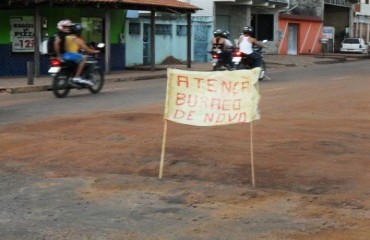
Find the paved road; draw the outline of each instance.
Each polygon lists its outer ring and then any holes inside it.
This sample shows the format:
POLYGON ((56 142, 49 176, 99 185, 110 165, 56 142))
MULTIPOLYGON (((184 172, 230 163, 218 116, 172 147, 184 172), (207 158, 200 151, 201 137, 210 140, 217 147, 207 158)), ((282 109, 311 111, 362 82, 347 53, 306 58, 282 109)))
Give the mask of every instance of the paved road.
POLYGON ((2 100, 0 103, 1 108, 0 113, 1 117, 0 124, 5 124, 20 121, 39 120, 45 117, 58 116, 63 116, 77 114, 82 114, 97 111, 108 111, 112 110, 133 108, 163 99, 165 93, 166 79, 156 79, 131 82, 110 83, 100 94, 90 94, 88 90, 72 90, 69 96, 63 99, 56 99, 51 92, 39 92, 19 94, 5 95, 1 96, 2 100))
MULTIPOLYGON (((329 221, 321 216, 321 208, 314 216, 297 213, 298 199, 307 199, 306 206, 316 201, 317 196, 296 195, 291 193, 276 201, 276 196, 282 196, 281 192, 274 193, 264 189, 252 190, 245 186, 225 185, 217 183, 196 181, 172 181, 168 179, 160 181, 155 178, 132 175, 108 175, 97 173, 89 177, 72 177, 64 178, 49 169, 40 169, 38 174, 33 175, 21 174, 23 168, 27 168, 27 158, 20 166, 21 158, 14 162, 4 157, 7 164, 0 169, 0 239, 13 240, 65 239, 69 240, 84 239, 104 240, 129 239, 151 240, 158 239, 177 239, 181 240, 196 239, 265 239, 267 233, 297 233, 306 234, 310 232, 329 231, 346 226, 341 222, 329 221), (237 218, 229 217, 236 213, 242 213, 237 218), (100 195, 91 194, 98 188, 100 195), (220 195, 217 201, 213 200, 215 195, 220 195), (104 189, 109 183, 110 189, 104 189), (17 173, 10 170, 17 169, 17 173), (267 204, 272 197, 271 204, 267 204)), ((0 103, 1 129, 16 129, 18 125, 8 124, 32 120, 38 121, 51 116, 62 116, 121 109, 125 110, 164 100, 164 79, 125 83, 118 83, 106 89, 100 94, 95 96, 85 92, 73 92, 67 99, 56 99, 50 92, 8 95, 3 95, 0 103)), ((314 66, 307 68, 294 68, 271 72, 272 81, 261 82, 262 101, 273 101, 283 90, 291 95, 300 94, 304 103, 305 89, 295 92, 288 91, 291 85, 311 86, 317 84, 318 94, 324 94, 329 90, 335 90, 335 84, 326 84, 334 89, 320 89, 320 83, 348 80, 356 84, 356 78, 363 80, 368 78, 370 71, 368 61, 354 63, 314 66)), ((281 102, 281 110, 289 111, 289 104, 296 104, 291 102, 281 102)), ((347 214, 346 209, 340 209, 340 216, 347 214)), ((354 209, 350 208, 351 214, 355 214, 354 209)), ((334 214, 332 210, 324 213, 334 214)))
MULTIPOLYGON (((96 95, 92 95, 86 90, 72 90, 69 96, 63 99, 55 99, 51 92, 41 92, 7 95, 1 95, 0 109, 0 124, 2 125, 19 121, 38 120, 45 117, 56 116, 64 116, 74 114, 80 114, 97 111, 104 111, 133 108, 154 102, 163 101, 165 97, 165 91, 166 79, 153 79, 147 80, 128 82, 116 82, 108 84, 102 92, 96 95)), ((269 73, 273 81, 267 81, 261 82, 262 89, 274 83, 279 83, 289 81, 318 80, 323 81, 328 78, 352 78, 355 73, 358 77, 367 76, 369 60, 364 60, 347 63, 342 63, 322 65, 312 65, 309 67, 290 67, 285 68, 270 66, 269 73)))

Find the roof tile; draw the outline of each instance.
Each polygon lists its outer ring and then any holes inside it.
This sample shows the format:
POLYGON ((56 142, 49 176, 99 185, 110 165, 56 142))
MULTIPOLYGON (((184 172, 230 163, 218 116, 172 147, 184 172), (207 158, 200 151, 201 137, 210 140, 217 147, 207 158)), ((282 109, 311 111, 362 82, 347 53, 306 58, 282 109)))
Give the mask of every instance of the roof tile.
MULTIPOLYGON (((157 7, 161 9, 176 9, 186 11, 191 11, 202 10, 199 7, 183 2, 176 0, 51 0, 28 0, 26 5, 29 4, 45 4, 49 3, 61 5, 64 4, 96 4, 121 4, 122 8, 128 8, 131 6, 135 9, 142 10, 154 7, 157 7)), ((0 0, 0 7, 11 7, 15 5, 25 4, 25 0, 13 0, 9 2, 5 3, 0 0)))

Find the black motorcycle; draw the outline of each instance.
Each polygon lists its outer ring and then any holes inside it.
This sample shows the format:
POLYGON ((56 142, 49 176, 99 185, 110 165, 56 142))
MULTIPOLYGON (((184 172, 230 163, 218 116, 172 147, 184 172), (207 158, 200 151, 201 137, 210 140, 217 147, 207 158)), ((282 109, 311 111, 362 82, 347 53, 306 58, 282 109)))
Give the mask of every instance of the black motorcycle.
MULTIPOLYGON (((232 67, 227 60, 228 56, 229 57, 226 53, 227 52, 223 52, 220 50, 214 50, 210 52, 212 56, 212 60, 211 60, 213 68, 212 70, 215 71, 221 71, 228 70, 232 70, 232 67)), ((231 49, 229 50, 225 50, 230 52, 233 50, 231 49)))
MULTIPOLYGON (((87 89, 94 94, 99 93, 102 89, 105 81, 104 76, 102 69, 98 65, 98 59, 97 55, 86 55, 86 62, 85 67, 80 77, 92 82, 92 85, 84 83, 73 82, 73 78, 76 71, 78 65, 72 62, 62 62, 57 58, 50 58, 50 67, 48 73, 53 76, 52 83, 52 90, 54 95, 58 98, 63 98, 67 96, 71 89, 87 89)), ((97 45, 97 49, 102 48, 106 45, 102 43, 97 45)))
MULTIPOLYGON (((254 60, 252 58, 245 54, 239 51, 235 51, 233 54, 233 58, 232 61, 234 62, 236 71, 237 70, 248 69, 252 69, 253 63, 254 60)), ((266 78, 268 79, 265 62, 263 57, 263 53, 262 49, 257 47, 253 47, 254 51, 255 51, 260 54, 262 58, 261 61, 261 67, 260 65, 261 71, 259 77, 259 81, 261 81, 266 78)), ((268 40, 264 40, 263 43, 266 43, 267 41, 268 40)))

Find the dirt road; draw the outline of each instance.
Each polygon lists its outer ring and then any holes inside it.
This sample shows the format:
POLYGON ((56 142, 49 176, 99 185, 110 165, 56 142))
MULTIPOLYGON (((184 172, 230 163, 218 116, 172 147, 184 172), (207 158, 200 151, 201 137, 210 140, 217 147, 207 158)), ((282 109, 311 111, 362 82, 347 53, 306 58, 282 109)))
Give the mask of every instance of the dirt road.
POLYGON ((370 111, 370 82, 366 78, 359 79, 350 87, 348 79, 336 78, 318 83, 316 80, 287 82, 273 81, 261 83, 261 120, 253 123, 256 188, 251 188, 250 139, 250 125, 244 124, 219 127, 194 127, 170 123, 168 127, 168 135, 163 180, 157 179, 158 173, 163 126, 163 104, 155 104, 129 112, 113 112, 60 119, 50 119, 36 123, 7 125, 0 128, 1 196, 0 239, 184 239, 237 239, 352 240, 370 239, 370 133, 369 129, 370 111))

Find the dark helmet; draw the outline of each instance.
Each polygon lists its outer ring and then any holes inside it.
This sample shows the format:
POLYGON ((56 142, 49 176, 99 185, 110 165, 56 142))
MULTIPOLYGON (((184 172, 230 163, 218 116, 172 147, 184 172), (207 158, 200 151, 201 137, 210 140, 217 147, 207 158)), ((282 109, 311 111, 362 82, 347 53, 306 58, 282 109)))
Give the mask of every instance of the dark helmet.
POLYGON ((249 26, 247 26, 243 28, 243 33, 245 33, 252 34, 253 32, 253 28, 249 26))
POLYGON ((213 32, 214 36, 215 37, 222 36, 223 30, 222 29, 218 29, 213 32))
POLYGON ((222 37, 227 38, 228 38, 228 37, 230 34, 230 32, 226 30, 224 32, 223 30, 222 37))
POLYGON ((81 34, 81 33, 83 29, 82 25, 79 23, 74 23, 70 28, 72 34, 76 34, 77 35, 81 34))

